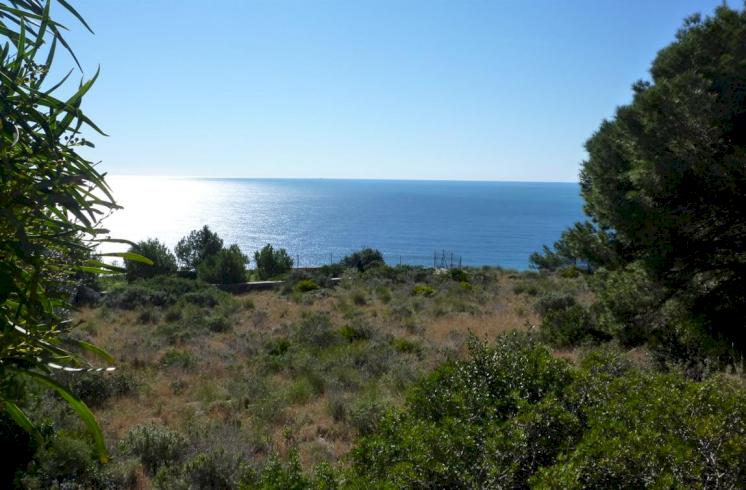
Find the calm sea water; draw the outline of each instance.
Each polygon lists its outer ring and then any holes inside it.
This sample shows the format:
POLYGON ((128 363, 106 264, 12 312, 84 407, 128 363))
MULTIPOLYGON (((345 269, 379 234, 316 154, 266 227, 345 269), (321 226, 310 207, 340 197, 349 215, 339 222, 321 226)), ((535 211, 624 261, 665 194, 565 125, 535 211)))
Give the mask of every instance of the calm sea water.
POLYGON ((109 177, 116 199, 125 209, 115 213, 104 222, 114 236, 135 240, 156 237, 171 247, 189 231, 207 224, 223 238, 226 244, 237 243, 248 256, 267 243, 284 248, 304 266, 318 265, 338 260, 350 251, 366 246, 379 248, 389 263, 432 265, 434 253, 439 264, 445 255, 446 261, 462 259, 464 266, 497 265, 525 270, 531 253, 558 239, 562 230, 582 218, 582 204, 577 183, 529 183, 495 182, 239 179, 109 177))

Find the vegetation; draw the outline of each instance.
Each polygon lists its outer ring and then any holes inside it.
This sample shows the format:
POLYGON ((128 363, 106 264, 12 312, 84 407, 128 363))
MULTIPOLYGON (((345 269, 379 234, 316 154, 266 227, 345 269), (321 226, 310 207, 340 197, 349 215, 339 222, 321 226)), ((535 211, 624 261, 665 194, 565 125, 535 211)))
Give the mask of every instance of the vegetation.
POLYGON ((202 229, 192 231, 186 236, 179 240, 175 248, 175 253, 183 270, 192 271, 197 270, 203 261, 218 254, 223 248, 223 240, 215 233, 211 231, 206 224, 202 229))
POLYGON ((2 487, 58 488, 746 488, 746 387, 743 380, 744 320, 743 192, 745 144, 746 14, 721 7, 711 19, 692 18, 653 63, 651 81, 636 83, 633 103, 618 110, 587 143, 589 159, 583 166, 582 187, 590 220, 567 230, 553 247, 531 257, 536 273, 487 268, 446 270, 386 265, 380 252, 367 247, 328 267, 290 272, 293 263, 286 251, 268 245, 254 254, 259 278, 286 276, 282 289, 231 295, 211 285, 245 281, 248 259, 235 244, 229 247, 206 226, 185 236, 175 248, 182 270, 177 274, 175 257, 157 240, 142 241, 123 254, 128 279, 102 278, 107 294, 76 311, 69 303, 74 288, 90 274, 118 270, 91 257, 100 214, 115 207, 100 174, 74 151, 84 126, 96 129, 78 108, 90 81, 67 101, 56 100, 43 84, 52 56, 42 65, 36 62, 44 41, 66 46, 46 4, 17 0, 12 8, 0 3, 0 34, 8 40, 0 57, 2 106, 2 210, 12 218, 1 222, 0 442, 13 449, 0 472, 2 487), (90 372, 89 355, 112 360, 98 345, 106 345, 122 361, 118 372, 90 372), (78 412, 74 418, 57 400, 60 395, 78 412), (109 440, 114 462, 106 466, 105 440, 109 440))
POLYGON ((256 271, 260 279, 265 280, 284 274, 291 270, 293 266, 293 261, 285 249, 274 250, 273 246, 268 244, 264 247, 255 253, 256 271))
POLYGON ((166 246, 156 239, 150 239, 139 242, 131 247, 128 251, 148 258, 152 263, 144 263, 138 260, 131 260, 125 259, 126 278, 130 281, 175 273, 177 269, 175 257, 166 246))
POLYGON ((202 261, 198 267, 198 277, 202 280, 206 282, 222 284, 239 283, 246 281, 246 266, 249 260, 247 256, 242 253, 238 245, 234 244, 228 248, 219 250, 215 255, 209 256, 202 261))
MULTIPOLYGON (((92 250, 108 232, 99 226, 100 218, 117 207, 102 174, 78 152, 80 147, 93 146, 83 133, 104 134, 81 110, 82 101, 97 77, 82 82, 77 90, 66 96, 61 93, 64 80, 48 81, 57 47, 65 48, 75 58, 62 34, 67 28, 49 17, 51 3, 34 0, 16 0, 10 5, 0 3, 0 159, 0 207, 2 214, 0 225, 0 396, 4 425, 10 419, 32 435, 35 444, 40 445, 49 439, 26 415, 31 392, 37 384, 53 390, 80 415, 95 443, 95 451, 102 462, 108 460, 102 433, 87 405, 50 377, 53 367, 81 370, 92 367, 80 351, 95 353, 107 363, 112 358, 98 348, 70 337, 69 313, 74 290, 86 274, 108 272, 117 269, 93 257, 92 250)), ((59 1, 60 6, 88 27, 79 15, 67 2, 59 1)), ((114 254, 132 260, 143 260, 134 254, 114 254)), ((20 446, 30 447, 24 440, 20 446)), ((16 434, 13 439, 24 439, 16 434)))
POLYGON ((586 145, 590 157, 582 166, 581 181, 586 211, 592 221, 568 230, 554 248, 532 258, 539 269, 554 269, 570 263, 583 263, 596 273, 591 282, 599 298, 593 313, 595 326, 630 346, 648 343, 655 348, 662 363, 686 363, 690 368, 710 362, 720 366, 737 364, 746 348, 745 295, 746 265, 743 248, 745 218, 743 208, 746 171, 741 161, 746 150, 745 89, 746 65, 732 60, 742 59, 746 36, 746 13, 721 6, 712 17, 692 16, 678 33, 675 42, 659 52, 651 67, 651 81, 635 83, 633 103, 619 108, 613 120, 604 122, 586 145))
POLYGON ((373 267, 384 264, 383 256, 380 251, 370 248, 364 248, 343 258, 342 264, 349 268, 356 268, 358 271, 363 272, 373 267))

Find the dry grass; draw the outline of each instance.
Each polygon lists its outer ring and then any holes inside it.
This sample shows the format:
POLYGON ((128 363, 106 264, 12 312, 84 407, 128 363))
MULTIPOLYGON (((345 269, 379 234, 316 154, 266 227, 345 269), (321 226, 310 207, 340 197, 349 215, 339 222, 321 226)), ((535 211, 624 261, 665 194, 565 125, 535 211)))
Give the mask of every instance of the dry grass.
MULTIPOLYGON (((121 439, 135 425, 154 421, 182 431, 198 422, 240 428, 246 439, 267 441, 267 450, 285 455, 290 447, 298 447, 303 465, 311 465, 323 461, 336 462, 350 450, 357 436, 357 430, 345 420, 336 420, 330 413, 330 394, 326 390, 294 403, 283 398, 296 380, 292 370, 280 363, 279 370, 267 372, 266 341, 286 337, 299 322, 313 314, 327 314, 334 330, 350 325, 364 324, 374 332, 376 345, 386 347, 388 339, 405 338, 423 346, 419 354, 404 353, 389 349, 393 358, 383 364, 401 363, 417 373, 425 372, 442 362, 445 355, 460 355, 470 334, 488 341, 505 331, 533 328, 540 320, 532 307, 536 297, 514 291, 516 283, 526 280, 522 276, 493 271, 491 279, 472 288, 465 289, 436 277, 432 283, 437 292, 433 297, 413 296, 413 283, 379 282, 369 284, 359 280, 331 290, 324 289, 303 295, 284 295, 276 291, 256 292, 234 297, 239 309, 230 317, 232 328, 226 332, 202 334, 171 344, 157 332, 167 323, 162 314, 152 323, 140 321, 139 312, 97 308, 80 310, 75 318, 85 322, 81 330, 93 342, 107 348, 117 360, 120 370, 131 374, 140 383, 136 393, 111 401, 96 412, 110 441, 121 439), (183 358, 184 365, 163 366, 164 359, 175 352, 183 358)), ((389 403, 401 403, 401 390, 385 385, 382 378, 365 381, 365 386, 341 394, 355 400, 359 390, 382 390, 389 403)), ((558 353, 565 358, 573 353, 558 353)))

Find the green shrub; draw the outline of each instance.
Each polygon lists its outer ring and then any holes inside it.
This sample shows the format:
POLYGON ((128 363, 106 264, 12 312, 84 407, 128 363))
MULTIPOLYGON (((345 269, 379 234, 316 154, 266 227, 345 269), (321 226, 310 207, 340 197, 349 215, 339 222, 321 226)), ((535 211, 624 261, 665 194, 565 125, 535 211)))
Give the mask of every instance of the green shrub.
POLYGON ((254 257, 256 265, 256 271, 260 279, 264 280, 272 278, 285 273, 291 270, 293 266, 293 259, 290 257, 285 249, 274 250, 272 245, 268 244, 260 250, 255 253, 254 257))
POLYGON ((295 285, 294 290, 301 293, 308 292, 316 290, 320 288, 318 284, 311 279, 305 279, 300 281, 295 285))
POLYGON ((341 263, 350 268, 355 268, 360 272, 364 272, 378 266, 384 265, 385 264, 382 253, 376 249, 368 248, 363 248, 362 250, 356 251, 342 259, 341 263))
POLYGON ((205 321, 205 325, 210 331, 215 333, 226 332, 232 328, 232 324, 230 320, 226 317, 222 315, 218 314, 214 314, 206 317, 204 321, 205 321))
POLYGON ((171 274, 175 273, 177 269, 175 257, 166 246, 156 239, 149 239, 138 243, 128 249, 130 252, 139 254, 146 257, 154 263, 150 265, 137 261, 124 259, 127 280, 132 281, 138 279, 149 278, 161 275, 171 274))
POLYGON ((197 270, 200 264, 209 257, 217 255, 223 248, 223 240, 215 233, 211 231, 206 224, 202 229, 192 231, 186 236, 179 240, 175 248, 176 256, 184 270, 197 270))
POLYGON ((402 353, 411 354, 421 354, 422 350, 422 346, 418 342, 411 340, 403 338, 397 338, 393 339, 391 343, 395 350, 402 353))
POLYGON ((204 453, 199 453, 183 465, 181 479, 185 484, 185 488, 225 490, 238 488, 242 473, 240 455, 229 453, 223 450, 215 450, 204 453))
POLYGON ((249 260, 247 256, 242 253, 238 245, 234 244, 227 249, 222 249, 214 255, 208 256, 197 266, 198 278, 208 283, 223 284, 228 284, 241 283, 246 281, 246 266, 249 260))
POLYGON ((161 467, 178 463, 184 458, 187 447, 187 440, 183 435, 160 425, 140 425, 131 428, 121 445, 123 452, 134 455, 139 458, 145 470, 151 475, 155 475, 161 467))
POLYGON ((343 326, 339 331, 339 334, 349 342, 353 342, 361 340, 367 340, 371 338, 372 332, 368 325, 358 323, 354 326, 348 325, 343 326))
POLYGON ((279 338, 271 339, 265 343, 265 348, 268 354, 274 356, 280 356, 285 354, 289 349, 291 345, 290 340, 284 337, 279 338))
POLYGON ((351 292, 350 297, 353 303, 358 306, 365 306, 368 302, 365 292, 359 289, 356 289, 351 292))
POLYGON ((105 404, 109 399, 130 394, 135 391, 137 385, 133 377, 128 373, 117 371, 112 372, 64 372, 56 374, 55 379, 64 385, 68 386, 71 391, 91 407, 99 407, 105 404))
POLYGON ((563 347, 567 347, 576 346, 593 339, 595 330, 593 326, 592 319, 587 309, 577 304, 561 309, 550 310, 543 319, 540 327, 543 339, 554 346, 563 347))
POLYGON ((561 310, 565 310, 576 305, 577 302, 574 296, 568 294, 558 293, 550 293, 539 298, 539 300, 535 303, 534 308, 537 313, 542 316, 545 316, 551 312, 561 310))
POLYGON ((418 284, 412 289, 412 294, 416 296, 423 296, 428 297, 432 296, 436 293, 435 289, 430 286, 426 284, 418 284))
POLYGON ((469 283, 469 275, 462 269, 449 269, 449 277, 453 280, 457 282, 462 282, 469 283))
POLYGON ((319 348, 325 348, 333 345, 339 342, 340 338, 332 327, 331 322, 328 315, 324 313, 312 314, 301 320, 294 328, 294 339, 299 343, 308 345, 319 348))

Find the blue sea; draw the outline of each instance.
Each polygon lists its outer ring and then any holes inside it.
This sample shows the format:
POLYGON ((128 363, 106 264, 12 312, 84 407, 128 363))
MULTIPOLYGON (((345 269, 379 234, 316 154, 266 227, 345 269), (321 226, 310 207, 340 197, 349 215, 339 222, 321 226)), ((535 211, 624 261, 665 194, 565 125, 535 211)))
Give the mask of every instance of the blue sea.
POLYGON ((229 244, 236 243, 252 258, 254 251, 268 243, 284 248, 304 267, 336 262, 351 251, 367 246, 379 249, 389 264, 438 265, 451 262, 471 266, 491 265, 526 270, 530 254, 557 240, 564 229, 584 217, 577 183, 350 180, 240 179, 145 177, 109 177, 117 202, 125 207, 103 221, 112 236, 136 241, 147 238, 157 238, 171 247, 189 231, 207 224, 229 244))

